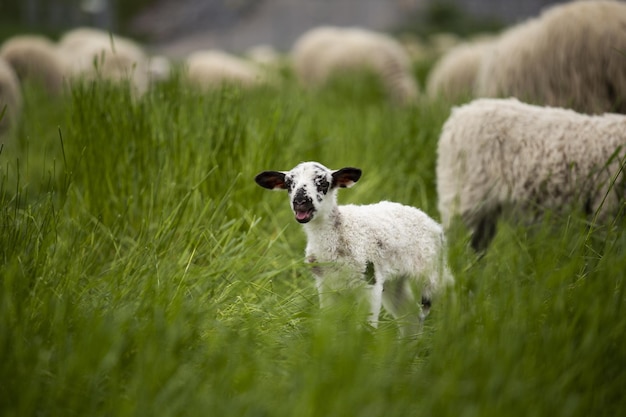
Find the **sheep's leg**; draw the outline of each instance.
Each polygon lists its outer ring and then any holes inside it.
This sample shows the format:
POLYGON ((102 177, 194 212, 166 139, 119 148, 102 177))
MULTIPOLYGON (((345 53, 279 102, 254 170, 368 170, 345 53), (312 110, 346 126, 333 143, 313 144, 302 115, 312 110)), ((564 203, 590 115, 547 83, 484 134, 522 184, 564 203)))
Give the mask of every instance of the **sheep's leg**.
POLYGON ((486 250, 496 233, 497 219, 500 213, 500 209, 497 209, 485 214, 478 221, 471 238, 471 247, 477 252, 482 252, 486 250))
POLYGON ((409 336, 417 334, 421 328, 421 324, 428 310, 424 308, 427 303, 429 307, 430 299, 426 292, 423 293, 421 306, 418 302, 417 304, 415 295, 417 288, 413 288, 411 280, 406 276, 400 276, 386 282, 383 298, 383 303, 386 310, 390 313, 398 320, 401 333, 404 336, 409 336))
POLYGON ((316 288, 318 292, 319 304, 322 309, 323 309, 329 306, 329 297, 327 293, 328 290, 325 284, 325 275, 324 271, 325 269, 322 265, 318 264, 315 256, 307 256, 306 261, 310 266, 312 274, 315 279, 316 288))
POLYGON ((375 283, 371 285, 367 285, 370 291, 370 311, 369 322, 372 327, 376 328, 378 324, 378 321, 382 304, 383 286, 382 280, 377 278, 375 283))

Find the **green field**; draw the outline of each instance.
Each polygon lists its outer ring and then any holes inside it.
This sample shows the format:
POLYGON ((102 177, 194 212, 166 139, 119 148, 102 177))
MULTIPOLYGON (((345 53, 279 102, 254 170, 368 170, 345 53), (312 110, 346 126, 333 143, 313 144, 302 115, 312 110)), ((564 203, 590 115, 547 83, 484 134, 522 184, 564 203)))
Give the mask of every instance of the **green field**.
POLYGON ((532 227, 501 221, 496 239, 480 260, 468 248, 468 236, 460 226, 450 234, 450 261, 457 285, 436 301, 418 339, 401 339, 395 322, 386 314, 375 331, 361 325, 365 320, 346 305, 320 312, 312 278, 303 262, 305 236, 289 210, 286 195, 260 189, 252 178, 263 169, 286 170, 305 160, 316 160, 332 168, 357 165, 365 174, 354 188, 340 192, 340 203, 370 203, 385 199, 415 205, 438 219, 434 174, 438 134, 451 106, 424 99, 415 107, 401 108, 386 103, 380 90, 363 81, 339 81, 316 94, 303 91, 287 76, 283 86, 244 91, 227 88, 207 94, 187 87, 175 78, 135 100, 125 88, 97 84, 78 87, 63 97, 52 98, 27 85, 23 118, 18 126, 0 138, 0 416, 327 416, 468 416, 618 416, 626 414, 626 235, 622 219, 607 225, 589 226, 582 218, 552 215, 532 227))

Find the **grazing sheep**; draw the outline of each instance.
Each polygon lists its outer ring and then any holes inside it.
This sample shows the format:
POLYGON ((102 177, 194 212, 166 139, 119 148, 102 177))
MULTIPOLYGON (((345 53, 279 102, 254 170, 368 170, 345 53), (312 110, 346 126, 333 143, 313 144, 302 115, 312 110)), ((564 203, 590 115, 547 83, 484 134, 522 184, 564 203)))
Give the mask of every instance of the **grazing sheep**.
POLYGON ((458 101, 470 97, 474 91, 476 79, 483 57, 491 47, 493 41, 489 39, 479 39, 481 40, 466 42, 458 45, 452 48, 439 59, 431 70, 428 76, 426 88, 427 94, 431 97, 441 96, 451 101, 458 101))
POLYGON ((441 57, 457 45, 462 42, 460 37, 456 34, 445 32, 439 32, 433 34, 429 36, 427 42, 431 50, 431 54, 436 57, 441 57))
POLYGON ((381 303, 395 318, 405 316, 408 321, 402 330, 405 335, 414 329, 428 313, 432 297, 445 285, 454 281, 445 261, 445 245, 442 227, 419 209, 387 201, 369 205, 337 205, 337 192, 339 188, 351 187, 361 177, 361 170, 356 168, 345 168, 333 171, 316 162, 303 162, 288 172, 278 171, 266 171, 257 175, 255 179, 260 186, 273 190, 287 190, 296 220, 301 223, 307 236, 306 261, 312 264, 322 307, 328 305, 329 292, 347 286, 367 286, 370 293, 370 324, 377 326, 381 303), (421 290, 421 303, 417 302, 413 288, 421 290))
POLYGON ((418 88, 411 70, 411 62, 407 52, 398 41, 386 35, 359 28, 341 28, 324 26, 314 29, 302 35, 295 43, 292 49, 292 56, 294 69, 301 83, 306 86, 319 87, 325 83, 336 74, 367 70, 371 71, 379 77, 382 84, 393 101, 402 104, 414 103, 418 95, 418 88))
POLYGON ((280 54, 275 48, 270 45, 266 44, 259 44, 248 49, 245 53, 245 57, 254 63, 261 66, 269 68, 280 68, 283 64, 283 59, 280 54))
POLYGON ((626 112, 626 3, 600 0, 596 1, 577 1, 554 6, 546 10, 540 17, 528 20, 505 31, 495 43, 490 53, 485 56, 478 74, 475 97, 505 97, 514 96, 524 101, 546 105, 570 108, 583 113, 626 112))
POLYGON ((71 79, 93 79, 97 77, 113 81, 129 81, 136 95, 141 95, 147 90, 149 83, 149 62, 148 57, 141 46, 129 39, 97 29, 87 28, 78 28, 66 32, 59 41, 59 47, 67 62, 67 72, 71 79))
POLYGON ((317 74, 317 68, 319 65, 318 57, 320 53, 329 47, 334 43, 338 42, 342 33, 342 29, 330 26, 322 26, 310 30, 299 37, 294 44, 291 52, 291 56, 295 73, 302 84, 306 86, 318 86, 322 81, 317 74))
POLYGON ((58 52, 55 44, 47 38, 37 35, 18 35, 10 38, 3 43, 0 49, 0 57, 9 63, 19 78, 22 82, 26 81, 38 83, 51 94, 58 94, 63 91, 64 77, 64 63, 58 52))
POLYGON ((219 50, 206 50, 204 51, 197 51, 189 55, 186 60, 187 70, 187 77, 190 82, 203 88, 212 88, 221 86, 223 84, 235 84, 244 87, 252 87, 260 85, 267 81, 264 74, 259 67, 253 64, 235 56, 219 50))
POLYGON ((616 114, 588 115, 577 113, 569 109, 536 106, 523 103, 515 99, 479 99, 455 109, 445 123, 439 141, 436 173, 439 208, 444 228, 448 229, 454 216, 458 215, 473 234, 472 245, 477 251, 486 248, 494 234, 498 215, 504 211, 513 211, 530 220, 546 210, 564 211, 578 208, 591 216, 597 214, 597 220, 602 221, 617 213, 625 195, 624 180, 621 169, 626 153, 626 116, 616 114))
POLYGON ((149 58, 148 65, 148 73, 149 79, 151 83, 156 83, 164 81, 170 78, 172 71, 172 64, 169 58, 165 56, 161 55, 154 55, 149 58))
POLYGON ((22 109, 22 95, 18 78, 13 69, 4 59, 0 58, 0 114, 5 113, 0 120, 0 131, 6 130, 18 120, 22 109))

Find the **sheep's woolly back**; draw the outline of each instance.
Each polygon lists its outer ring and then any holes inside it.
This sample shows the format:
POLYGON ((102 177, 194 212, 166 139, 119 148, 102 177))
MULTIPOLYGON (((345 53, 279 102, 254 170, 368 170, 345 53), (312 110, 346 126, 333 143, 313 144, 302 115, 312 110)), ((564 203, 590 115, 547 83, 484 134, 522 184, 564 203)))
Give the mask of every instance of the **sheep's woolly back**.
POLYGON ((74 60, 71 64, 73 71, 78 73, 92 70, 94 64, 93 60, 103 54, 117 54, 122 55, 131 62, 143 65, 148 56, 140 45, 130 39, 114 34, 97 29, 84 27, 70 30, 63 35, 59 41, 59 48, 65 52, 70 54, 74 60))
POLYGON ((523 100, 541 104, 571 108, 584 113, 601 113, 609 111, 626 113, 626 3, 607 0, 592 1, 577 1, 551 7, 538 18, 529 20, 511 28, 503 33, 483 62, 477 79, 476 96, 491 97, 501 97, 515 96, 523 100))
POLYGON ((342 32, 340 28, 328 26, 322 26, 310 30, 306 32, 297 39, 292 48, 291 55, 295 72, 301 83, 306 86, 308 85, 313 86, 319 85, 320 81, 317 74, 318 70, 318 57, 319 53, 334 43, 338 42, 342 32))
POLYGON ((266 44, 260 44, 252 47, 247 50, 244 55, 248 59, 252 62, 258 65, 269 68, 278 68, 284 65, 282 56, 273 46, 266 44))
POLYGON ((387 35, 357 28, 320 27, 306 33, 296 41, 292 50, 292 57, 296 73, 302 84, 315 87, 323 84, 331 77, 337 73, 368 70, 379 76, 390 97, 395 101, 402 104, 412 103, 416 100, 418 93, 417 85, 411 71, 411 62, 407 53, 399 42, 387 35))
POLYGON ((22 95, 19 80, 13 69, 4 59, 0 58, 0 113, 5 112, 3 117, 0 121, 0 131, 7 129, 10 126, 15 123, 21 114, 22 106, 22 95), (4 109, 6 105, 6 111, 4 109))
POLYGON ((21 81, 29 80, 39 84, 52 94, 56 94, 61 92, 63 88, 64 72, 64 64, 58 52, 55 44, 47 38, 37 35, 19 35, 10 38, 3 43, 0 49, 0 57, 9 63, 21 81))
MULTIPOLYGON (((626 153, 626 116, 615 114, 590 116, 567 109, 536 106, 522 103, 515 99, 478 99, 466 105, 454 108, 451 115, 445 123, 438 143, 437 178, 438 204, 444 227, 448 227, 453 217, 459 214, 470 229, 475 229, 484 217, 496 213, 499 209, 511 207, 541 211, 545 209, 562 210, 572 209, 576 205, 593 215, 597 210, 601 218, 616 211, 625 190, 610 190, 611 178, 619 172, 619 161, 626 153), (619 149, 619 158, 611 158, 619 149)), ((615 184, 622 184, 621 173, 615 184)))
POLYGON ((456 101, 471 96, 474 91, 476 79, 484 56, 492 46, 493 40, 489 39, 482 39, 477 41, 463 43, 454 47, 438 60, 430 72, 428 76, 426 88, 427 94, 431 97, 441 96, 452 101, 456 101))
POLYGON ((262 84, 265 80, 262 72, 258 67, 253 64, 235 56, 219 50, 208 50, 204 51, 198 51, 191 54, 186 58, 187 72, 187 77, 190 82, 204 88, 212 88, 217 87, 225 83, 232 84, 236 84, 245 87, 252 87, 262 84))
POLYGON ((171 75, 172 71, 172 64, 169 58, 165 56, 161 55, 154 55, 149 58, 148 65, 148 72, 149 78, 151 83, 164 81, 168 79, 171 75))
POLYGON ((130 39, 96 29, 88 28, 78 28, 66 32, 59 41, 59 48, 67 63, 66 72, 73 79, 93 79, 99 77, 113 81, 130 81, 135 93, 142 94, 147 90, 149 81, 149 63, 148 56, 140 45, 130 39))

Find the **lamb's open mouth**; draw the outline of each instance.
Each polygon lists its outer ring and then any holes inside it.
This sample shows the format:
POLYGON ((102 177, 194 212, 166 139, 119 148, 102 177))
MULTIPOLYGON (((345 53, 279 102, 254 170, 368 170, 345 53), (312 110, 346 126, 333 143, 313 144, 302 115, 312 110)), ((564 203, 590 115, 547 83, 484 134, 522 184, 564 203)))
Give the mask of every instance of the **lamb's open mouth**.
POLYGON ((296 220, 300 223, 306 223, 310 221, 313 217, 314 215, 314 208, 313 208, 306 206, 296 206, 295 208, 294 206, 294 211, 296 220))

